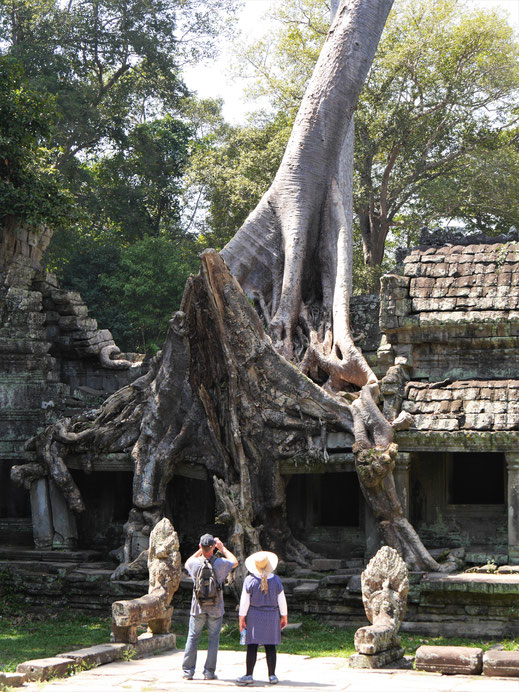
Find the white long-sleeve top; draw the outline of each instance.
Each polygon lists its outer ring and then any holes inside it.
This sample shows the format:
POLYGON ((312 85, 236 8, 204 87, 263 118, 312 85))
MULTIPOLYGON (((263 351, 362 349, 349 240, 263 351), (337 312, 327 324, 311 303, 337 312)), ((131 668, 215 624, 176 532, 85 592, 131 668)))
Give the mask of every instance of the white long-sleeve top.
MULTIPOLYGON (((250 605, 250 595, 244 588, 241 595, 239 609, 239 616, 243 617, 247 615, 250 605)), ((285 616, 288 614, 288 610, 286 598, 285 594, 283 589, 278 595, 278 604, 280 616, 285 616)), ((269 579, 275 575, 271 574, 266 578, 269 579)))

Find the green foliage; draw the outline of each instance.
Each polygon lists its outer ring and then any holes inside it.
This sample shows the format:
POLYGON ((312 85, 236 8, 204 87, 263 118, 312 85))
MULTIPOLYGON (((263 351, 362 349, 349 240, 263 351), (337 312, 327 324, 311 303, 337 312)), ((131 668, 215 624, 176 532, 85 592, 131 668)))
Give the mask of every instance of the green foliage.
POLYGON ((128 135, 113 154, 104 156, 82 167, 81 183, 78 187, 78 195, 85 217, 84 226, 116 229, 123 242, 132 242, 147 235, 158 235, 163 232, 172 238, 181 234, 180 214, 182 177, 187 162, 192 130, 184 121, 168 116, 137 125, 128 135))
MULTIPOLYGON (((371 282, 359 265, 381 265, 383 256, 379 249, 411 245, 424 225, 442 225, 451 222, 489 232, 505 230, 518 220, 516 120, 519 82, 519 45, 510 26, 497 13, 481 10, 461 0, 404 0, 394 5, 356 111, 355 172, 354 206, 358 231, 362 233, 362 243, 356 243, 358 277, 363 284, 371 282)), ((275 112, 281 109, 290 121, 298 106, 325 36, 328 19, 328 4, 321 0, 283 0, 271 11, 272 27, 267 36, 251 47, 238 49, 241 74, 253 77, 252 96, 267 96, 275 112)))
POLYGON ((120 308, 130 322, 131 346, 140 350, 157 350, 161 346, 164 339, 171 314, 179 308, 186 280, 189 274, 189 258, 184 255, 178 245, 163 237, 147 237, 122 250, 118 270, 105 279, 114 296, 118 295, 120 308))
POLYGON ((80 292, 91 313, 101 328, 109 328, 120 348, 128 351, 153 352, 160 348, 164 339, 172 312, 179 307, 186 279, 190 272, 197 268, 196 257, 189 241, 177 242, 164 236, 147 236, 129 245, 119 245, 116 235, 105 233, 95 237, 91 234, 72 234, 61 230, 53 238, 52 251, 49 255, 50 268, 58 271, 67 287, 80 292))
POLYGON ((31 224, 50 223, 59 223, 66 218, 69 200, 66 193, 62 191, 62 180, 54 165, 58 149, 46 147, 46 142, 56 117, 55 103, 51 96, 31 90, 25 83, 22 63, 11 57, 0 55, 0 218, 9 216, 22 217, 31 224))
POLYGON ((268 188, 280 164, 291 129, 291 122, 286 113, 281 112, 271 121, 259 115, 245 127, 233 127, 222 124, 200 142, 191 160, 189 174, 190 184, 202 194, 206 204, 205 214, 196 226, 199 233, 198 245, 201 250, 209 246, 220 250, 236 232, 250 212, 254 209, 262 195, 268 188))

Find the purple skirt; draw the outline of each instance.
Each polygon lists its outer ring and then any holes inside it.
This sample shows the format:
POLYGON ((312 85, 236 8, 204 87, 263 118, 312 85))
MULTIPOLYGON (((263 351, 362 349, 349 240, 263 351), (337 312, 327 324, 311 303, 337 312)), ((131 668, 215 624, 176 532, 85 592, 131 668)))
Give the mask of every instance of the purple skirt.
POLYGON ((258 607, 250 606, 246 618, 247 635, 246 636, 246 644, 273 645, 279 645, 281 638, 279 607, 258 607))

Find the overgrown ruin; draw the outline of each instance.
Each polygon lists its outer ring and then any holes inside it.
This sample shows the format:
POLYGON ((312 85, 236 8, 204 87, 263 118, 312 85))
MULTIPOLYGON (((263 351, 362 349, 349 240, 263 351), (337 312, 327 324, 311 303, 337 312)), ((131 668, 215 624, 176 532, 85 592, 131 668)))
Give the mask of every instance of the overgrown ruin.
POLYGON ((98 330, 78 295, 61 291, 53 278, 38 269, 47 231, 6 225, 2 294, 5 369, 11 379, 5 389, 4 420, 27 425, 7 425, 1 476, 11 473, 0 502, 5 527, 17 528, 21 544, 31 524, 36 547, 101 548, 104 559, 110 549, 123 565, 113 575, 119 578, 148 544, 150 532, 164 516, 171 518, 187 555, 203 531, 227 532, 227 541, 240 561, 262 545, 300 567, 325 557, 366 560, 384 543, 398 550, 412 573, 436 573, 435 579, 483 556, 511 565, 519 562, 516 384, 513 365, 517 355, 518 243, 509 239, 468 241, 420 247, 408 253, 402 273, 382 279, 379 327, 365 329, 366 307, 377 303, 376 297, 351 302, 351 170, 341 157, 342 145, 351 135, 352 114, 392 0, 353 0, 340 6, 301 106, 281 167, 269 191, 222 252, 204 251, 199 274, 188 279, 180 310, 173 314, 162 351, 146 366, 130 355, 120 357, 109 332, 98 330), (31 503, 19 502, 20 490, 10 493, 13 481, 29 490, 31 503))

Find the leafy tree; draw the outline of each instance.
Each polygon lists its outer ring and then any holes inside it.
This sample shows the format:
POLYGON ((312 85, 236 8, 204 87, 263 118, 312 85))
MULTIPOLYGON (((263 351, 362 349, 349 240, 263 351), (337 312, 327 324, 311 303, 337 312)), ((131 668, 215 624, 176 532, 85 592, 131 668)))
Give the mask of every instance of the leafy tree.
POLYGON ((23 67, 16 59, 0 55, 0 217, 19 216, 36 225, 43 222, 60 223, 66 216, 68 197, 61 189, 62 179, 53 166, 57 151, 45 146, 56 112, 53 98, 30 90, 24 83, 23 67))
POLYGON ((61 117, 60 126, 54 131, 55 142, 62 147, 61 165, 71 164, 79 152, 90 152, 100 145, 119 141, 136 121, 164 109, 170 110, 178 107, 178 100, 185 92, 180 76, 180 66, 187 61, 206 57, 215 51, 215 37, 221 38, 229 15, 224 13, 233 7, 232 0, 175 0, 72 0, 65 5, 53 0, 0 0, 0 25, 7 40, 6 52, 19 58, 24 65, 27 77, 36 89, 55 95, 61 117))
MULTIPOLYGON (((164 237, 146 237, 122 250, 118 269, 105 280, 114 295, 118 295, 119 309, 130 322, 130 338, 123 339, 126 344, 139 350, 157 350, 164 341, 170 316, 179 307, 186 281, 191 269, 195 268, 178 244, 171 241, 164 237)), ((191 254, 191 261, 196 258, 191 254)))
POLYGON ((267 189, 280 163, 291 127, 291 121, 286 113, 280 112, 272 121, 259 115, 247 125, 234 127, 222 122, 200 141, 191 159, 188 177, 189 185, 197 190, 204 200, 205 210, 196 226, 199 236, 198 241, 199 247, 211 247, 220 249, 228 242, 267 189))
MULTIPOLYGON (((391 14, 356 112, 355 173, 355 209, 362 240, 364 260, 367 265, 376 266, 382 263, 389 233, 406 243, 418 228, 440 217, 452 207, 451 186, 471 204, 456 204, 456 218, 469 226, 486 216, 488 229, 501 229, 510 217, 502 201, 502 189, 498 176, 490 176, 485 195, 487 211, 494 205, 494 213, 478 212, 477 182, 481 177, 472 173, 491 169, 501 147, 508 152, 515 139, 500 136, 514 125, 516 116, 517 90, 519 86, 518 43, 506 21, 495 13, 474 9, 457 0, 404 0, 396 5, 391 14)), ((287 0, 272 12, 279 25, 268 38, 242 53, 242 70, 249 70, 256 78, 252 91, 253 95, 270 94, 272 107, 291 112, 301 98, 317 48, 323 38, 327 9, 322 0, 287 0)))
POLYGON ((90 311, 101 327, 109 328, 120 348, 130 351, 155 351, 164 339, 171 313, 179 307, 185 282, 190 272, 195 270, 197 261, 192 245, 188 240, 180 243, 163 236, 156 237, 146 236, 130 245, 121 246, 115 236, 110 244, 107 232, 96 237, 91 234, 72 234, 59 229, 54 237, 61 252, 50 253, 49 262, 55 262, 51 267, 59 272, 64 285, 80 292, 90 311))
POLYGON ((137 125, 114 154, 101 157, 91 164, 83 167, 84 179, 89 182, 80 186, 80 199, 88 217, 87 224, 99 228, 117 228, 120 236, 127 244, 148 235, 157 235, 165 233, 172 237, 181 235, 181 193, 182 179, 188 159, 192 128, 182 120, 166 117, 137 125))

